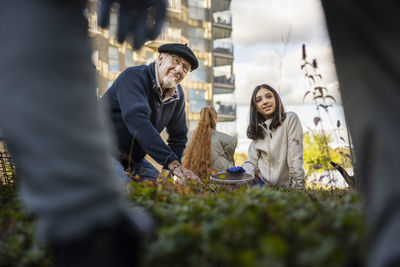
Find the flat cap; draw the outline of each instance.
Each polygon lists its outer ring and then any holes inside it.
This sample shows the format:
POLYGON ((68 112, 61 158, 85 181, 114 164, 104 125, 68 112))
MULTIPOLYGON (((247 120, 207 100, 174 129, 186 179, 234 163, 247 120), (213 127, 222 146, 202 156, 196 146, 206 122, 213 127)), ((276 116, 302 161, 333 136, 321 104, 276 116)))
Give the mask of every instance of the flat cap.
POLYGON ((161 53, 168 53, 175 54, 182 57, 183 58, 188 61, 191 65, 191 69, 192 71, 198 68, 198 61, 196 57, 190 48, 185 44, 185 45, 178 43, 169 43, 167 44, 161 45, 157 50, 161 53))

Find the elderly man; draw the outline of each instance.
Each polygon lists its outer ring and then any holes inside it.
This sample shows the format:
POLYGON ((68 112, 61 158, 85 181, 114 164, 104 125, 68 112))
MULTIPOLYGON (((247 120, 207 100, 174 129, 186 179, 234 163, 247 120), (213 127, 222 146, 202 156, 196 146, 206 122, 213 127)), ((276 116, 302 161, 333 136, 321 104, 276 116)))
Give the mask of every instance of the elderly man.
POLYGON ((195 70, 198 66, 198 60, 188 46, 177 43, 161 45, 158 50, 160 54, 156 60, 150 64, 131 67, 123 71, 103 96, 102 101, 106 101, 110 108, 112 119, 118 141, 119 155, 115 164, 117 172, 124 182, 127 178, 122 170, 130 167, 134 174, 146 179, 155 179, 159 174, 158 170, 144 158, 147 153, 168 171, 182 179, 193 179, 200 181, 198 177, 180 164, 182 154, 187 142, 187 132, 184 93, 180 83, 185 77, 189 71, 195 70), (159 133, 165 128, 169 136, 166 145, 159 133))

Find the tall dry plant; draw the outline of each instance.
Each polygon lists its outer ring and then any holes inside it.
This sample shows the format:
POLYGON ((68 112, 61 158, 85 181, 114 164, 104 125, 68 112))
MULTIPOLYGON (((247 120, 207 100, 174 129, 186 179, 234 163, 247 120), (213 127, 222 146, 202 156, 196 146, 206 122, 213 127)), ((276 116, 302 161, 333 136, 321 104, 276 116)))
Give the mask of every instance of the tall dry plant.
POLYGON ((290 25, 286 25, 281 28, 281 37, 282 49, 280 53, 279 68, 279 72, 277 88, 279 94, 280 93, 282 76, 283 68, 283 61, 286 54, 288 45, 290 42, 291 38, 292 26, 290 25))
MULTIPOLYGON (((332 95, 328 94, 328 88, 324 86, 322 81, 323 79, 322 75, 319 71, 316 58, 310 61, 307 58, 306 47, 303 43, 302 50, 302 63, 301 68, 305 73, 305 77, 311 90, 306 91, 303 97, 303 103, 307 97, 311 97, 315 104, 318 116, 313 119, 315 127, 319 126, 324 141, 319 143, 320 150, 326 152, 323 153, 325 161, 331 161, 331 156, 329 150, 329 144, 326 130, 321 122, 322 118, 321 113, 322 110, 326 112, 328 118, 334 134, 336 141, 346 143, 346 142, 342 134, 345 130, 340 128, 342 124, 340 120, 336 120, 336 124, 332 119, 329 109, 333 107, 332 102, 336 103, 336 99, 332 95)), ((349 148, 350 154, 342 150, 338 152, 345 158, 349 158, 354 166, 354 160, 350 136, 347 130, 348 136, 348 144, 345 145, 349 148)), ((329 177, 329 183, 334 183, 335 181, 333 177, 331 168, 326 167, 324 174, 319 177, 320 181, 326 177, 329 177)), ((354 179, 353 181, 348 180, 348 178, 344 177, 350 187, 355 187, 354 179)), ((316 169, 322 168, 322 166, 312 166, 316 169)))

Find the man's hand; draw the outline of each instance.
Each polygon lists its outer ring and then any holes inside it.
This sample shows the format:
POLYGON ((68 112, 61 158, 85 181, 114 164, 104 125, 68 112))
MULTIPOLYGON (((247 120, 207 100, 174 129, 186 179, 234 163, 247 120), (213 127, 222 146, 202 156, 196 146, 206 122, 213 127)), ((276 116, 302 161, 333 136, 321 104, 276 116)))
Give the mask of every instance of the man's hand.
POLYGON ((113 3, 119 3, 118 29, 117 34, 118 42, 122 43, 131 34, 134 38, 133 43, 134 49, 140 49, 147 40, 153 40, 160 34, 166 16, 167 0, 101 0, 99 7, 99 27, 106 28, 109 24, 110 10, 113 3))
POLYGON ((178 161, 175 160, 168 164, 168 169, 175 175, 184 181, 189 180, 191 180, 201 184, 204 184, 200 178, 195 174, 191 171, 185 168, 181 165, 180 165, 178 161))

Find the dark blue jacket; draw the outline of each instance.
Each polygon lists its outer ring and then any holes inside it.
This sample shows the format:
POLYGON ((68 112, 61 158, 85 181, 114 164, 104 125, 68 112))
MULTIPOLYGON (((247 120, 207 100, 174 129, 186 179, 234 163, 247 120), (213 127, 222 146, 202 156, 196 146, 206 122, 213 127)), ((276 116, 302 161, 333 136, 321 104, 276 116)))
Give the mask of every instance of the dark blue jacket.
POLYGON ((159 87, 157 86, 155 70, 155 61, 149 65, 143 65, 131 67, 122 72, 103 96, 101 101, 106 101, 111 111, 112 120, 118 141, 119 154, 121 163, 126 167, 132 141, 133 134, 135 138, 133 153, 133 161, 138 162, 148 154, 160 164, 164 166, 174 160, 181 160, 182 154, 187 142, 187 133, 184 92, 180 85, 177 86, 177 93, 170 99, 163 103, 159 87), (166 145, 159 134, 165 127, 169 136, 166 145))

